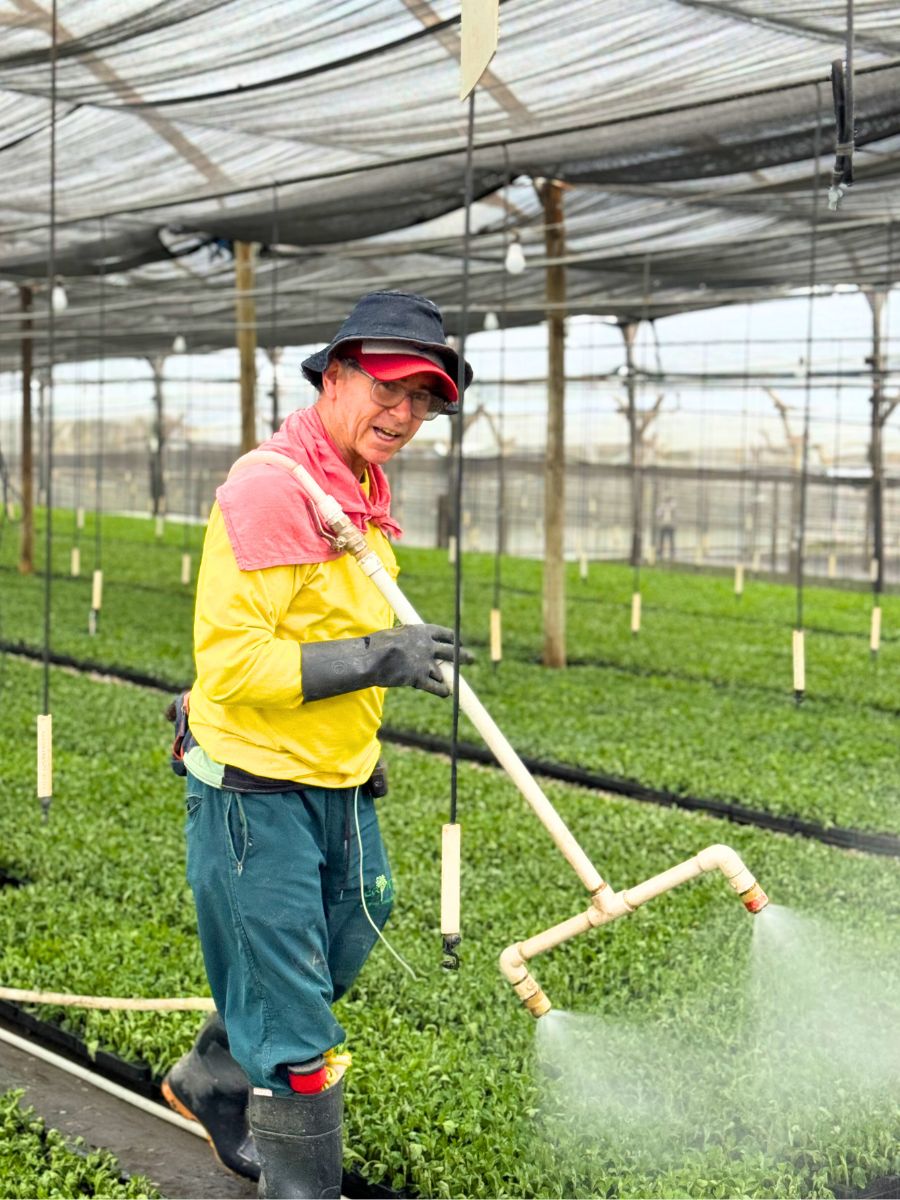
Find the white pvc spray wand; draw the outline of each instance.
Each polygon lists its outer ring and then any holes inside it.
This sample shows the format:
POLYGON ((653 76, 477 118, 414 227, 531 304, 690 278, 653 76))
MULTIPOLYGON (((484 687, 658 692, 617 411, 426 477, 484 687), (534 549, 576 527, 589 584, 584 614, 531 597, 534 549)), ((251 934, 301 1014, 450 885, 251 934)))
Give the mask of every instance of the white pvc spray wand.
MULTIPOLYGON (((592 901, 587 911, 521 943, 512 944, 501 956, 500 968, 533 1016, 540 1017, 552 1006, 524 965, 530 958, 581 933, 634 911, 640 904, 707 870, 720 869, 751 912, 759 912, 769 900, 735 852, 726 846, 711 846, 692 858, 628 890, 616 893, 604 880, 467 682, 459 677, 459 704, 534 812, 589 893, 592 901)), ((402 624, 424 623, 361 532, 345 514, 336 500, 324 491, 302 465, 277 451, 252 451, 235 462, 230 474, 250 466, 269 464, 289 471, 298 481, 331 534, 324 533, 335 550, 352 553, 366 575, 373 581, 402 624)), ((449 850, 452 870, 445 869, 442 881, 442 935, 459 935, 459 846, 449 842, 445 833, 445 850, 449 850)), ((449 687, 453 684, 453 665, 441 662, 441 671, 449 687)))

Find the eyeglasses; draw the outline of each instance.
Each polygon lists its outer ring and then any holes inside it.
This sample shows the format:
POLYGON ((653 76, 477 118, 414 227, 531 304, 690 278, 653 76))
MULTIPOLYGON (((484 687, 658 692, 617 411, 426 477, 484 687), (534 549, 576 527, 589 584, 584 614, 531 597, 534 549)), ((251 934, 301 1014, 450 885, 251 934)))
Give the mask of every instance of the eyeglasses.
POLYGON ((371 397, 382 408, 391 409, 402 403, 404 399, 409 398, 412 416, 420 420, 429 421, 447 410, 449 401, 444 397, 425 389, 407 389, 400 382, 379 380, 363 368, 354 359, 343 360, 343 364, 371 379, 371 397))

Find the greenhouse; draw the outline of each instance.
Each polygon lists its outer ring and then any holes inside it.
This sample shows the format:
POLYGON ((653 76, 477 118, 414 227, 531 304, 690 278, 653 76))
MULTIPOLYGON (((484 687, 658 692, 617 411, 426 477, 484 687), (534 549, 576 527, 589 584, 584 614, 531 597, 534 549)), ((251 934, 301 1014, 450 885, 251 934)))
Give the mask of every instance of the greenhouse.
POLYGON ((900 218, 900 7, 873 0, 206 0, 6 0, 0 69, 0 1197, 858 1197, 900 1196, 900 423, 900 218))

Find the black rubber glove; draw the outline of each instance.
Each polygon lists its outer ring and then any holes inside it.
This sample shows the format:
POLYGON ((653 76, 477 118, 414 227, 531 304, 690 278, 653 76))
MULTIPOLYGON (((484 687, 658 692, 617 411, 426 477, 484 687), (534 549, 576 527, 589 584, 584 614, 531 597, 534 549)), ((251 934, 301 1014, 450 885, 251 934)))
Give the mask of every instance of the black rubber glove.
MULTIPOLYGON (((451 629, 431 624, 401 626, 376 632, 364 637, 308 643, 301 647, 302 690, 305 703, 374 686, 388 687, 411 686, 445 698, 451 694, 440 672, 440 662, 454 660, 454 634, 451 629)), ((472 662, 472 656, 461 649, 460 662, 472 662)))

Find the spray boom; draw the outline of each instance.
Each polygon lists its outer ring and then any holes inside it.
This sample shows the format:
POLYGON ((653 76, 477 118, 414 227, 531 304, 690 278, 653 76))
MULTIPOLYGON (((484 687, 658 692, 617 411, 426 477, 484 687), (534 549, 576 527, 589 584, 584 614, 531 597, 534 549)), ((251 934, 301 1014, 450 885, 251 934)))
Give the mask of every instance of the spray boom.
POLYGON ((585 911, 524 941, 508 946, 500 956, 500 969, 528 1010, 536 1018, 544 1015, 553 1006, 525 966, 533 957, 591 929, 630 914, 646 902, 705 872, 719 869, 751 913, 759 913, 768 903, 768 897, 734 850, 726 845, 716 844, 708 847, 689 859, 633 887, 620 892, 614 892, 605 882, 592 894, 590 907, 585 911))
MULTIPOLYGON (((587 910, 537 935, 508 947, 500 957, 500 969, 530 1012, 537 1018, 550 1010, 550 1003, 525 966, 532 957, 595 927, 629 914, 647 901, 707 871, 719 869, 751 913, 758 913, 769 900, 735 851, 724 845, 712 845, 685 861, 623 892, 614 892, 597 871, 582 848, 463 677, 458 680, 460 706, 540 820, 589 893, 592 901, 587 910)), ((305 468, 286 455, 272 451, 252 451, 235 462, 232 472, 263 463, 288 470, 300 484, 323 524, 321 531, 335 549, 351 553, 393 609, 401 623, 422 624, 422 620, 371 547, 334 498, 324 492, 305 468)), ((457 965, 456 947, 459 943, 459 912, 458 879, 459 848, 458 827, 444 827, 444 877, 442 883, 442 931, 448 967, 457 965)), ((451 663, 440 664, 446 683, 452 687, 455 680, 451 663)))

